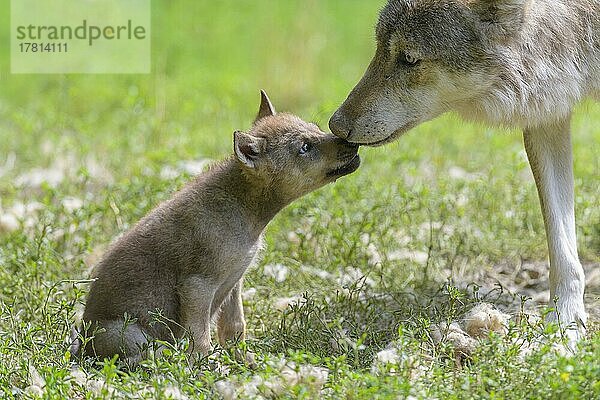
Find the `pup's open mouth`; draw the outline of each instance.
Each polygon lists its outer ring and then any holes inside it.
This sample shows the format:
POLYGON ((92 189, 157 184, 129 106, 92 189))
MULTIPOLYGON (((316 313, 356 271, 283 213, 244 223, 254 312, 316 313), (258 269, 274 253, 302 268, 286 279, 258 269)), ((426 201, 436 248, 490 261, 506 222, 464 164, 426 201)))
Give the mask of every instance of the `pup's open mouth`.
POLYGON ((356 171, 360 165, 361 160, 358 152, 354 157, 347 162, 340 166, 326 173, 326 177, 338 177, 346 175, 356 171))

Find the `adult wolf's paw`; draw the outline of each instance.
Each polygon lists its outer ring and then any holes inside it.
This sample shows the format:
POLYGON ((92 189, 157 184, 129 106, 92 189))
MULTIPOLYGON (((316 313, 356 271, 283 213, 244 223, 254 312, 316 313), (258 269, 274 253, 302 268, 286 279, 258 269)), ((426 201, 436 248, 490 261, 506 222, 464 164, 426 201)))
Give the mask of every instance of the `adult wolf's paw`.
POLYGON ((574 353, 577 349, 577 344, 586 337, 587 314, 582 301, 563 301, 558 303, 555 310, 548 314, 547 319, 548 323, 554 323, 558 325, 560 333, 565 342, 566 352, 574 353))

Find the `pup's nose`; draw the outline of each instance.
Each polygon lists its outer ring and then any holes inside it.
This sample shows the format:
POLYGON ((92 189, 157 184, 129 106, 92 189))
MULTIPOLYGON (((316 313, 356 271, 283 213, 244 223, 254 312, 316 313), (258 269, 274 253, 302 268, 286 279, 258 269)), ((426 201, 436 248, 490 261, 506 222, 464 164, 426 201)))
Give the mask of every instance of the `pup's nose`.
POLYGON ((342 139, 348 139, 350 132, 351 128, 349 119, 345 115, 339 108, 330 119, 329 122, 329 127, 332 133, 338 137, 342 139))

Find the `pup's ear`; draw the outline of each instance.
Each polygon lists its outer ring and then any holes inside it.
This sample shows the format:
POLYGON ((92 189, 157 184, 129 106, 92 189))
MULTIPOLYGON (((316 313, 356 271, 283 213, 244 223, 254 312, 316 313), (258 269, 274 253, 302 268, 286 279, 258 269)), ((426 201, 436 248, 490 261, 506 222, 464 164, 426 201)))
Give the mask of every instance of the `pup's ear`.
POLYGON ((477 14, 485 30, 491 38, 496 39, 509 37, 520 31, 524 23, 525 16, 525 12, 531 0, 473 0, 470 4, 471 9, 477 14))
POLYGON ((260 90, 261 96, 261 101, 258 113, 255 122, 265 117, 275 115, 276 113, 275 109, 270 100, 268 96, 264 90, 260 90))
POLYGON ((250 168, 255 168, 257 162, 266 149, 266 139, 257 137, 238 131, 234 131, 234 152, 237 159, 250 168))

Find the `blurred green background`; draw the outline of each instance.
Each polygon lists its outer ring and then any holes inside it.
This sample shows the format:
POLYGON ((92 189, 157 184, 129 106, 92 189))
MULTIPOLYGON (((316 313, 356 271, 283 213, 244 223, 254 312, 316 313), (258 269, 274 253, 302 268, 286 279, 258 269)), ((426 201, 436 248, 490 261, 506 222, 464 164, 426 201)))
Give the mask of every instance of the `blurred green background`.
MULTIPOLYGON (((200 155, 219 156, 230 151, 231 132, 247 127, 257 107, 259 89, 266 89, 277 106, 325 122, 367 64, 373 46, 372 29, 379 3, 355 1, 226 1, 214 2, 154 1, 152 9, 152 75, 10 75, 8 56, 5 49, 1 62, 0 91, 2 117, 3 149, 28 148, 29 154, 44 139, 85 152, 120 154, 135 159, 141 154, 168 152, 175 158, 200 155)), ((7 15, 2 13, 2 26, 8 26, 7 15)), ((8 40, 7 31, 3 29, 1 40, 8 40)), ((40 161, 36 156, 21 162, 40 161)))
MULTIPOLYGON (((273 1, 226 0, 222 1, 152 1, 152 75, 10 75, 6 46, 0 60, 0 164, 12 153, 16 154, 15 168, 6 172, 0 183, 0 192, 7 200, 15 190, 10 181, 21 171, 36 167, 47 167, 61 159, 78 160, 84 166, 92 157, 119 179, 138 175, 143 171, 157 171, 180 160, 223 157, 231 152, 231 137, 234 130, 248 128, 257 109, 260 89, 267 89, 277 109, 291 111, 326 128, 328 119, 360 77, 374 50, 374 26, 377 14, 384 1, 293 0, 273 1)), ((515 210, 516 225, 502 241, 522 245, 522 238, 514 235, 533 235, 536 240, 525 240, 542 259, 545 245, 534 187, 529 174, 520 134, 467 123, 449 114, 415 129, 395 143, 382 148, 362 150, 365 161, 359 172, 344 181, 343 185, 358 185, 368 182, 362 195, 372 199, 378 197, 377 191, 397 187, 402 191, 413 191, 427 201, 455 194, 466 183, 447 180, 452 169, 478 180, 476 188, 477 212, 467 207, 467 213, 482 214, 473 221, 481 226, 515 210)), ((598 104, 586 103, 575 112, 574 137, 578 213, 583 256, 597 257, 598 206, 598 187, 600 119, 598 104)), ((0 26, 8 27, 8 0, 1 0, 0 26)), ((0 41, 8 41, 7 29, 1 29, 0 41)))

